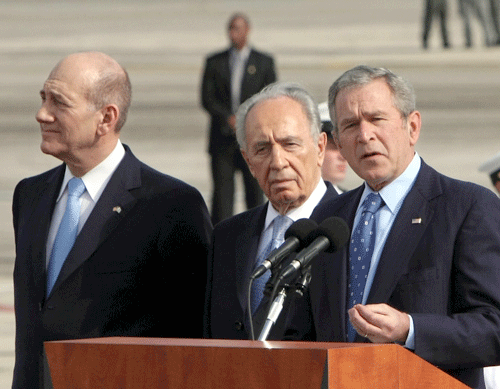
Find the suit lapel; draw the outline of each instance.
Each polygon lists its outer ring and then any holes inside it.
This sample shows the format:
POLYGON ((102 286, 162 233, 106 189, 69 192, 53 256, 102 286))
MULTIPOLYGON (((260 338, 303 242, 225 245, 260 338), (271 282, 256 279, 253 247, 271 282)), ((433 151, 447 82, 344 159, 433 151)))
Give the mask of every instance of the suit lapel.
MULTIPOLYGON (((347 298, 338 296, 347 296, 348 271, 347 269, 349 257, 349 241, 343 248, 332 257, 331 255, 325 255, 324 266, 326 270, 325 275, 326 278, 325 283, 329 289, 326 295, 328 299, 328 305, 330 308, 330 315, 339 325, 335 327, 332 331, 340 331, 332 335, 331 339, 342 339, 347 342, 346 337, 347 331, 346 327, 347 321, 347 298)), ((339 197, 339 201, 335 202, 339 210, 333 213, 345 220, 349 227, 349 230, 352 231, 356 211, 359 201, 364 189, 364 184, 351 193, 351 195, 339 197)))
POLYGON ((60 165, 48 178, 39 191, 43 194, 36 210, 33 214, 31 219, 33 227, 33 235, 39 237, 31 240, 34 242, 32 252, 37 254, 32 257, 31 266, 32 266, 36 290, 43 291, 42 293, 45 294, 46 283, 47 247, 47 243, 51 220, 54 210, 56 202, 64 176, 65 169, 65 165, 60 165))
POLYGON ((318 204, 314 209, 310 217, 312 219, 317 221, 318 220, 322 220, 325 218, 320 214, 323 213, 317 209, 321 209, 321 205, 339 196, 338 195, 338 194, 331 183, 329 182, 325 182, 327 189, 325 193, 318 204))
MULTIPOLYGON (((224 81, 225 79, 224 85, 226 92, 227 96, 231 96, 231 66, 230 62, 231 54, 230 56, 231 50, 231 49, 225 51, 221 61, 219 62, 220 64, 220 69, 218 69, 220 76, 224 81)), ((230 102, 229 105, 231 105, 230 102)))
POLYGON ((251 212, 253 213, 248 220, 248 226, 255 226, 255 228, 247 228, 237 235, 235 248, 241 253, 242 258, 240 262, 236 258, 235 261, 236 276, 235 278, 238 297, 241 306, 244 312, 247 313, 247 304, 249 280, 251 274, 254 268, 260 237, 265 221, 267 207, 267 203, 251 212))
POLYGON ((140 163, 126 146, 126 154, 114 173, 78 236, 73 247, 64 263, 58 278, 54 286, 53 291, 90 257, 107 238, 134 205, 137 200, 130 194, 130 190, 141 186, 140 167, 140 163))
POLYGON ((422 162, 421 169, 413 187, 408 194, 395 220, 383 249, 370 293, 366 303, 387 302, 402 275, 408 270, 408 264, 422 237, 434 214, 434 208, 430 205, 429 200, 440 194, 441 190, 435 181, 436 176, 430 168, 422 162), (404 236, 404 245, 401 241, 401 236, 404 236))
POLYGON ((258 57, 253 49, 251 49, 249 56, 243 70, 243 76, 241 89, 240 94, 240 99, 242 103, 251 96, 247 96, 249 92, 247 92, 253 90, 251 83, 255 81, 255 74, 260 71, 259 67, 261 66, 258 62, 258 57))

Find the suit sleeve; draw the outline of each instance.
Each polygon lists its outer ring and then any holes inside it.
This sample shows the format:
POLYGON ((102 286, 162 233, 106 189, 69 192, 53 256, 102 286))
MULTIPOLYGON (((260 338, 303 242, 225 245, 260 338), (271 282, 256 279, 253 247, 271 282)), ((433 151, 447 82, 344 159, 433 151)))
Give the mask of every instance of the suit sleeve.
MULTIPOLYGON (((500 364, 500 284, 500 202, 494 194, 485 189, 481 191, 471 192, 469 204, 463 200, 457 205, 466 213, 458 228, 454 241, 449 291, 443 289, 443 293, 449 293, 449 297, 446 315, 442 314, 409 313, 413 316, 415 331, 415 352, 424 359, 444 369, 457 369, 481 367, 493 363, 500 364)), ((447 238, 446 234, 443 239, 436 239, 435 253, 438 254, 440 241, 445 244, 447 238)))
MULTIPOLYGON (((225 102, 220 100, 218 94, 217 81, 217 63, 216 58, 208 58, 206 61, 205 67, 202 79, 201 96, 201 102, 204 109, 212 116, 218 116, 224 118, 227 122, 227 118, 232 115, 229 105, 225 102)), ((230 101, 230 96, 226 96, 227 100, 230 101)))
MULTIPOLYGON (((176 334, 176 337, 201 338, 203 334, 203 313, 206 278, 206 268, 209 244, 212 231, 212 226, 207 208, 200 193, 192 188, 177 191, 172 202, 168 218, 175 220, 175 229, 164 228, 158 241, 158 245, 165 267, 163 271, 164 284, 169 288, 165 291, 164 300, 160 307, 164 305, 165 311, 171 312, 173 320, 178 320, 184 324, 184 333, 176 334), (182 312, 182 316, 177 315, 182 312)), ((172 224, 172 220, 166 220, 167 225, 172 224)))
POLYGON ((272 57, 269 57, 269 63, 268 70, 266 73, 265 84, 268 85, 277 81, 277 76, 276 74, 274 61, 272 57))
POLYGON ((215 233, 212 238, 212 243, 210 247, 207 264, 207 278, 205 296, 204 312, 203 325, 203 338, 212 338, 211 323, 211 319, 210 321, 211 313, 210 309, 211 307, 212 283, 213 277, 213 265, 215 233))

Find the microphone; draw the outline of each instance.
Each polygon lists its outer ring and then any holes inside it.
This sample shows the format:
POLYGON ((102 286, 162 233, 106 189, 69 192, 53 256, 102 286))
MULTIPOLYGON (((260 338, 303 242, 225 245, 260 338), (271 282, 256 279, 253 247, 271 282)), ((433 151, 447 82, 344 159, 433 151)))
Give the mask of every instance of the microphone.
POLYGON ((312 241, 311 236, 313 232, 317 229, 317 223, 310 219, 303 218, 298 220, 291 225, 285 233, 285 241, 281 246, 273 250, 263 262, 262 264, 257 267, 251 276, 251 280, 257 278, 263 275, 268 270, 280 264, 283 259, 291 253, 307 245, 312 241))
POLYGON ((300 251, 295 258, 283 271, 280 275, 280 279, 284 279, 293 275, 301 268, 307 268, 312 260, 320 253, 324 251, 331 253, 335 252, 344 246, 348 240, 350 235, 349 228, 344 220, 338 217, 331 217, 326 219, 321 223, 316 231, 312 235, 312 243, 300 251))

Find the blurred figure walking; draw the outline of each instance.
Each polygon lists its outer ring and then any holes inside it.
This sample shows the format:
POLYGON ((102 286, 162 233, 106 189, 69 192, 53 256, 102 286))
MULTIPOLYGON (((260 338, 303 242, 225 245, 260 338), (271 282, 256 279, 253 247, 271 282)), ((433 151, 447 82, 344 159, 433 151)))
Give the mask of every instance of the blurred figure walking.
POLYGON ((471 18, 473 14, 476 17, 480 24, 483 30, 484 34, 484 45, 489 47, 490 42, 487 22, 478 0, 458 0, 459 4, 459 12, 464 24, 465 46, 468 48, 472 47, 471 24, 471 18))
POLYGON ((428 39, 434 17, 438 17, 440 22, 441 33, 442 39, 442 43, 444 48, 449 48, 449 44, 447 26, 447 21, 448 11, 447 0, 426 0, 425 5, 423 29, 423 48, 426 49, 428 48, 428 39))

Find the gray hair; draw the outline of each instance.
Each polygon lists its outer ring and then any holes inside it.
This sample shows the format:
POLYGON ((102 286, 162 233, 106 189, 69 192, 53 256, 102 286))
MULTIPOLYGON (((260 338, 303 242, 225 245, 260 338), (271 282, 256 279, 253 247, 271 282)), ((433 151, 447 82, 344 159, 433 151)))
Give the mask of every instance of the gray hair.
POLYGON ((241 149, 247 150, 246 135, 246 129, 245 127, 247 115, 254 106, 261 102, 282 97, 288 97, 300 103, 307 118, 310 124, 310 132, 314 141, 317 142, 320 134, 321 123, 317 105, 307 91, 299 85, 294 83, 275 82, 267 86, 247 100, 241 105, 236 114, 236 135, 237 141, 241 149))
POLYGON ((387 69, 383 68, 377 68, 361 65, 349 70, 342 74, 332 85, 329 90, 328 103, 331 119, 336 137, 338 137, 337 117, 335 109, 335 101, 338 94, 342 91, 348 89, 353 89, 357 87, 366 85, 378 79, 383 78, 392 92, 394 105, 405 121, 411 113, 416 110, 416 98, 414 90, 411 84, 403 78, 399 76, 387 69))
POLYGON ((109 104, 116 104, 119 109, 119 115, 116 126, 115 131, 119 132, 125 123, 131 102, 131 96, 132 92, 131 83, 127 72, 122 68, 122 72, 112 71, 105 71, 100 73, 98 79, 94 82, 93 86, 89 88, 87 95, 87 99, 93 106, 97 110, 109 104))

